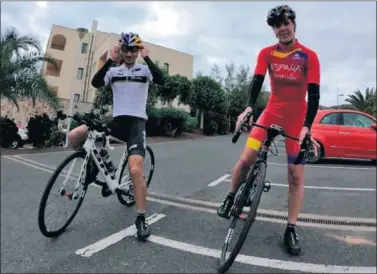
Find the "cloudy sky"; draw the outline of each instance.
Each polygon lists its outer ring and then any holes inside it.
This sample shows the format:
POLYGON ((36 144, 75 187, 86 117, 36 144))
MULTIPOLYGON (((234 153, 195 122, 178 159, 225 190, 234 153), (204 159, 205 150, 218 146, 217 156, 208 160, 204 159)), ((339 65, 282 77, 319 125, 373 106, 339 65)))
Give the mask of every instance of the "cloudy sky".
MULTIPOLYGON (((376 87, 376 2, 301 2, 214 2, 50 2, 40 1, 38 2, 2 2, 1 15, 1 29, 11 26, 16 27, 21 34, 32 34, 38 37, 45 46, 51 26, 55 24, 74 28, 83 27, 90 29, 93 20, 98 20, 100 31, 119 33, 123 31, 138 32, 145 41, 165 46, 194 55, 194 65, 195 73, 199 71, 209 75, 211 66, 217 64, 224 70, 224 65, 233 62, 236 66, 247 65, 254 69, 257 54, 260 49, 276 42, 273 32, 266 24, 265 18, 269 9, 278 4, 290 4, 297 14, 297 37, 301 43, 316 51, 321 63, 322 87, 321 105, 336 105, 337 87, 344 94, 351 94, 356 88, 364 91, 366 87, 376 87)), ((341 103, 344 97, 339 97, 341 103)))

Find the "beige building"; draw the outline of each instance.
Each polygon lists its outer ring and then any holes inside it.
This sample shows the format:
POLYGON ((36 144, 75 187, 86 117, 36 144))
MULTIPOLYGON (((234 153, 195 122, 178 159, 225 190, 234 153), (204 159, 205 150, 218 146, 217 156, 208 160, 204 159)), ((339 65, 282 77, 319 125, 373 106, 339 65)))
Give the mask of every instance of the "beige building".
MULTIPOLYGON (((75 102, 88 105, 93 102, 96 93, 96 89, 92 87, 90 83, 93 76, 109 57, 111 48, 119 43, 119 34, 102 32, 97 30, 98 22, 94 20, 90 31, 86 29, 73 29, 56 25, 52 26, 49 39, 47 45, 46 52, 57 61, 58 69, 50 65, 45 65, 44 70, 48 83, 53 87, 59 97, 65 101, 68 101, 73 93, 75 102)), ((179 75, 187 76, 190 80, 193 76, 193 56, 185 53, 150 43, 145 42, 150 51, 150 56, 153 61, 157 61, 167 69, 170 75, 181 74, 179 75)), ((177 102, 173 102, 173 105, 177 106, 177 102)), ((179 106, 187 109, 187 106, 179 106)), ((66 108, 68 104, 64 104, 66 108)))

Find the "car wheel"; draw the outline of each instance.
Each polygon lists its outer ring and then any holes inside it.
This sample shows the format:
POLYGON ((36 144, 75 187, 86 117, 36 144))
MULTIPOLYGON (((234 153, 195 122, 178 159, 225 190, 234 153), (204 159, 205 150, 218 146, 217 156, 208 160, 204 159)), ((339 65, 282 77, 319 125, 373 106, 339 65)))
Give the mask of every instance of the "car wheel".
POLYGON ((324 150, 322 145, 321 143, 317 150, 317 154, 319 155, 315 156, 312 150, 310 153, 310 155, 307 160, 308 163, 317 163, 322 159, 324 154, 324 150))

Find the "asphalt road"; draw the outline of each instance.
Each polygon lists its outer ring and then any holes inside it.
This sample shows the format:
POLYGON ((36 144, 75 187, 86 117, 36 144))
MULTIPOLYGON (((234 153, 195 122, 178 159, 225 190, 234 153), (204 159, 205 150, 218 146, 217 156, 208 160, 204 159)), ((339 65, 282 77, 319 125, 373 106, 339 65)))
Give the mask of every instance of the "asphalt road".
MULTIPOLYGON (((54 168, 71 152, 65 152, 25 155, 3 156, 1 160, 1 272, 110 273, 114 272, 175 273, 216 273, 218 253, 222 246, 228 227, 228 221, 218 217, 214 211, 228 190, 231 169, 243 147, 244 135, 237 144, 231 144, 231 135, 211 138, 159 143, 152 144, 156 159, 156 168, 150 188, 147 216, 152 217, 150 226, 153 234, 147 243, 138 243, 134 236, 133 225, 136 208, 124 208, 114 196, 103 198, 98 187, 90 187, 80 211, 65 233, 56 239, 48 239, 41 235, 37 223, 38 205, 45 186, 54 168)), ((376 273, 376 227, 333 226, 307 223, 298 223, 298 230, 304 251, 300 257, 291 257, 285 254, 281 247, 282 236, 285 226, 285 222, 259 218, 252 228, 241 252, 244 256, 230 268, 229 273, 267 272, 271 273, 314 272, 328 272, 376 273)), ((317 219, 349 220, 376 222, 376 167, 368 163, 339 161, 310 165, 306 169, 306 191, 302 217, 313 213, 317 219)), ((287 184, 286 157, 284 147, 279 143, 279 156, 270 156, 267 177, 273 184, 269 193, 263 195, 259 209, 287 215, 287 184)), ((120 159, 122 148, 116 148, 111 155, 115 162, 120 159)))

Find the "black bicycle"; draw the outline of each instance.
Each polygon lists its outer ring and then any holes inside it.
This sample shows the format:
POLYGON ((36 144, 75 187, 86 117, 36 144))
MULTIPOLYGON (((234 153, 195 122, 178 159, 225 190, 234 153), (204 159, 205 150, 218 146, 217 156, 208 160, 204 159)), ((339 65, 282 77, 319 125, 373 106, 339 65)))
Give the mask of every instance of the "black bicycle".
MULTIPOLYGON (((300 140, 284 133, 283 128, 277 125, 271 125, 269 128, 252 122, 252 126, 260 127, 267 131, 267 136, 264 140, 255 162, 250 169, 244 181, 240 183, 237 190, 234 204, 230 212, 231 222, 227 235, 226 235, 219 261, 219 273, 225 273, 233 263, 242 247, 249 231, 256 217, 258 208, 261 198, 263 192, 267 192, 270 190, 271 186, 270 182, 265 181, 267 166, 267 160, 268 152, 273 141, 278 135, 298 141, 300 140), (243 228, 239 236, 233 249, 228 253, 228 249, 236 224, 239 219, 245 221, 243 228), (250 206, 249 210, 244 210, 244 207, 247 207, 250 206)), ((300 151, 295 161, 295 164, 300 163, 304 158, 307 159, 310 145, 311 143, 310 133, 308 133, 301 146, 300 151)), ((249 121, 253 112, 249 112, 239 126, 233 135, 232 142, 236 143, 238 139, 245 127, 249 129, 249 121)))

